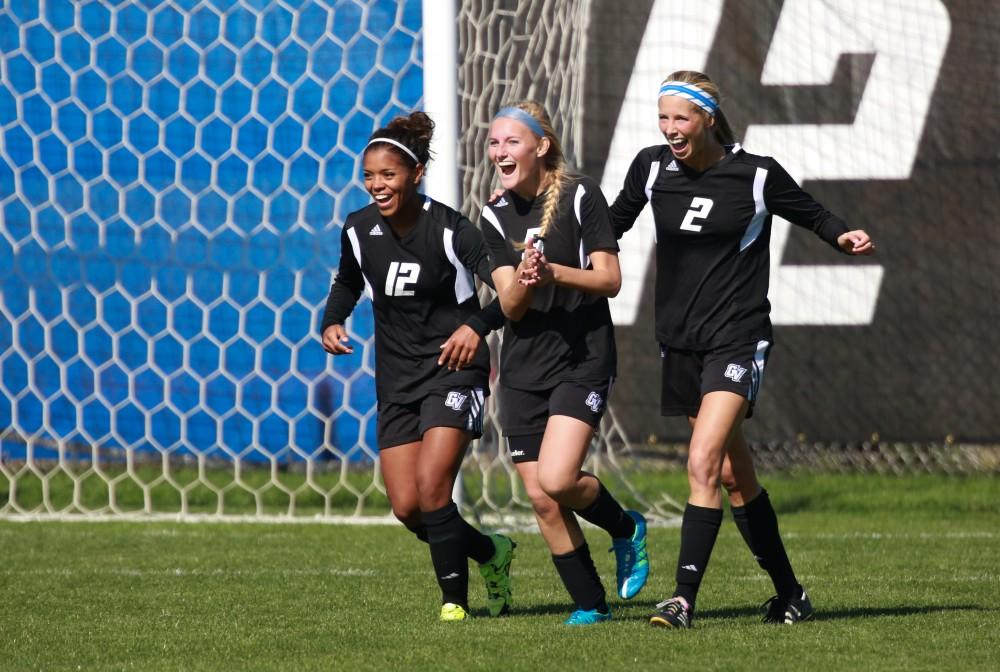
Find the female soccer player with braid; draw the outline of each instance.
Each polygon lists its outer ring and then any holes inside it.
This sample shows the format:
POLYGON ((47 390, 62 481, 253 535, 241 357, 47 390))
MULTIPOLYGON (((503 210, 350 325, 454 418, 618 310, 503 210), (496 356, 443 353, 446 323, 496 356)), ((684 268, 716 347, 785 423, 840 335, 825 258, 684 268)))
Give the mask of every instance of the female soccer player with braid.
POLYGON ((623 188, 610 210, 617 237, 624 235, 648 201, 652 206, 656 230, 656 334, 662 348, 662 415, 686 415, 692 428, 688 461, 690 496, 683 518, 674 592, 650 619, 653 625, 671 628, 690 628, 696 599, 722 519, 721 485, 727 490, 735 521, 749 548, 773 582, 777 595, 768 601, 764 622, 790 624, 809 619, 814 613, 808 596, 797 580, 781 540, 775 514, 766 491, 760 487, 741 427, 742 420, 752 414, 773 340, 768 298, 770 221, 773 213, 812 231, 839 251, 854 255, 870 255, 875 247, 867 233, 849 228, 801 189, 774 159, 747 153, 737 143, 719 104, 719 88, 705 75, 691 70, 672 73, 658 90, 659 127, 668 144, 642 149, 632 163, 623 188))
POLYGON ((617 558, 618 595, 629 600, 643 587, 648 573, 645 520, 638 512, 625 511, 594 475, 580 471, 593 435, 605 410, 616 368, 616 349, 607 297, 617 294, 621 281, 616 242, 608 217, 607 204, 598 186, 589 177, 567 174, 559 141, 543 108, 535 102, 523 102, 499 110, 491 125, 488 151, 505 191, 484 207, 480 224, 487 242, 496 290, 508 321, 504 331, 499 374, 500 425, 559 574, 576 607, 566 624, 587 625, 611 619, 604 591, 576 515, 609 532, 617 558))
POLYGON ((485 396, 488 392, 489 354, 483 336, 504 322, 497 303, 481 310, 475 290, 473 274, 492 284, 480 231, 463 215, 417 192, 431 155, 429 150, 434 124, 425 113, 417 112, 397 118, 373 134, 364 152, 364 184, 374 203, 349 215, 342 231, 340 265, 327 302, 321 329, 324 348, 336 356, 354 352, 343 324, 365 289, 372 300, 375 325, 376 383, 378 403, 378 441, 382 475, 394 515, 420 539, 430 544, 431 559, 442 593, 441 621, 464 620, 468 614, 468 558, 475 559, 486 582, 488 610, 493 617, 507 612, 511 601, 509 574, 515 544, 503 535, 484 535, 462 519, 451 497, 454 481, 469 441, 481 435, 485 396))

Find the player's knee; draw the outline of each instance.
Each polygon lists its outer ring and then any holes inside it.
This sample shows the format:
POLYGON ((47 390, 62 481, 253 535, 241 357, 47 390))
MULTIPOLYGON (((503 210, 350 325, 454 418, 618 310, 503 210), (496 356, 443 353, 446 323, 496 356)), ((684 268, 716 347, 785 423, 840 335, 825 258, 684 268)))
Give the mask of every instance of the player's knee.
POLYGON ((738 482, 733 470, 729 467, 727 462, 723 467, 720 477, 720 482, 722 486, 728 493, 732 493, 738 489, 738 482))
POLYGON ((539 485, 544 493, 557 502, 559 502, 573 496, 578 488, 578 474, 569 474, 550 473, 543 475, 539 473, 539 485))
POLYGON ((402 507, 393 505, 392 510, 393 514, 403 525, 412 530, 421 527, 423 523, 419 506, 414 502, 412 506, 402 507))
POLYGON ((418 497, 419 508, 425 511, 435 510, 445 505, 451 499, 452 491, 452 484, 449 479, 433 474, 418 472, 416 481, 418 497))
POLYGON ((559 504, 545 493, 539 492, 535 497, 529 497, 536 517, 543 521, 553 521, 561 516, 559 504))
POLYGON ((537 484, 534 484, 530 487, 526 487, 526 493, 530 501, 536 516, 544 520, 548 520, 555 516, 559 516, 559 504, 555 501, 537 484))
POLYGON ((721 467, 717 460, 713 459, 709 456, 692 450, 688 462, 688 478, 692 489, 717 490, 722 482, 721 467))

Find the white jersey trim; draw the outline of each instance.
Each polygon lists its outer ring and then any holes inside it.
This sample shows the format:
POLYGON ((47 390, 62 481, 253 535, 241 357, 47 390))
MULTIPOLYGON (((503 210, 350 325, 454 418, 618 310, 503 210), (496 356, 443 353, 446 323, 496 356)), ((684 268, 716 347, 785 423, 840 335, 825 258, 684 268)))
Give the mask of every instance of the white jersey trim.
POLYGON ((457 303, 462 304, 474 294, 474 282, 471 274, 464 266, 457 256, 454 249, 454 232, 446 227, 443 231, 443 236, 445 252, 448 259, 455 269, 456 273, 454 289, 455 296, 457 303))
POLYGON ((757 345, 752 365, 751 382, 748 399, 751 402, 756 400, 759 395, 760 389, 763 382, 764 370, 766 362, 766 353, 771 344, 768 340, 760 340, 757 345))
MULTIPOLYGON (((660 169, 661 161, 652 161, 650 167, 650 171, 645 186, 644 190, 646 197, 647 203, 652 203, 652 188, 660 169)), ((656 226, 652 227, 654 244, 658 242, 657 237, 656 226)))
POLYGON ((757 167, 752 189, 755 206, 755 214, 748 225, 744 235, 740 243, 739 251, 741 252, 755 242, 762 232, 764 221, 769 214, 764 201, 764 188, 768 173, 768 169, 757 167))
POLYGON ((580 236, 579 254, 580 266, 581 269, 587 269, 590 265, 590 256, 585 254, 584 249, 582 229, 583 229, 582 218, 581 214, 582 208, 581 206, 583 197, 586 195, 586 188, 581 184, 579 184, 574 198, 574 211, 578 225, 581 231, 580 236))
POLYGON ((651 202, 652 188, 658 174, 660 166, 660 161, 653 161, 650 166, 650 170, 647 179, 644 190, 646 196, 647 202, 651 202))
POLYGON ((483 206, 482 216, 494 227, 501 237, 505 238, 506 236, 497 216, 495 214, 488 206, 483 206))
MULTIPOLYGON (((363 270, 360 243, 356 229, 352 227, 347 232, 351 245, 353 253, 359 268, 363 270)), ((362 274, 365 284, 365 291, 370 300, 374 298, 372 287, 367 277, 362 270, 362 274)))

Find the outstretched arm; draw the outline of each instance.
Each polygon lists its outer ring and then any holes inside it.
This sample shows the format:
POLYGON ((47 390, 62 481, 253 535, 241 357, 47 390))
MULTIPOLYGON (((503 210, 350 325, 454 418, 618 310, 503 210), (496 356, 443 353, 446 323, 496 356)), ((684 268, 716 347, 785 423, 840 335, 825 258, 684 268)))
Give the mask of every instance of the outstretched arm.
POLYGON ((771 160, 768 169, 764 190, 764 202, 768 211, 784 218, 797 226, 809 229, 837 250, 847 253, 853 253, 841 243, 841 237, 851 232, 844 221, 826 209, 796 183, 780 164, 771 160))

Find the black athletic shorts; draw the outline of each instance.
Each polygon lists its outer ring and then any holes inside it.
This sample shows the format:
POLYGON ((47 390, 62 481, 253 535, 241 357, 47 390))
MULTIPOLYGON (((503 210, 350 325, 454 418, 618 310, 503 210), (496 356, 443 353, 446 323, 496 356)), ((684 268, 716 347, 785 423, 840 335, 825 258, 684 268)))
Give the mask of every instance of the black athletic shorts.
POLYGON ((520 390, 499 384, 499 417, 503 436, 514 436, 544 433, 549 416, 562 415, 578 419, 594 427, 598 426, 604 413, 613 382, 613 377, 597 382, 572 382, 558 383, 554 387, 542 390, 520 390))
POLYGON ((466 430, 472 434, 472 438, 478 438, 482 435, 486 390, 478 387, 471 388, 465 387, 442 392, 432 393, 420 400, 408 403, 387 403, 378 405, 377 439, 380 450, 399 445, 419 441, 427 430, 433 427, 453 427, 466 430))
POLYGON ((753 408, 761 387, 766 362, 772 345, 769 341, 762 340, 757 342, 733 344, 707 351, 675 349, 661 344, 662 373, 661 414, 665 416, 697 416, 703 395, 715 391, 730 391, 746 398, 750 402, 747 413, 748 418, 752 416, 753 408))

